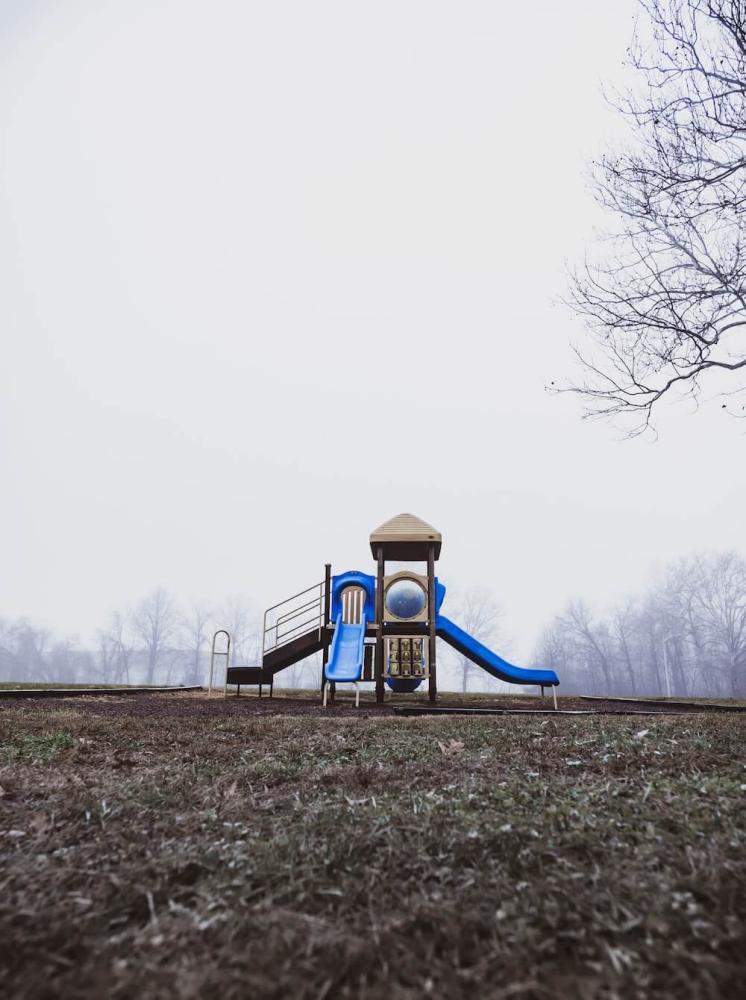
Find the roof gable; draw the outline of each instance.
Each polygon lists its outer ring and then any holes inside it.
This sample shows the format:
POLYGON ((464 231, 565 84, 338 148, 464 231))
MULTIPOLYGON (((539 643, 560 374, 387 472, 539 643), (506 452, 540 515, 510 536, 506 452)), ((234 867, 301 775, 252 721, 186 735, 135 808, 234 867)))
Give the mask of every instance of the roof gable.
POLYGON ((390 558, 419 560, 426 558, 429 545, 435 544, 435 558, 439 557, 442 538, 441 533, 431 525, 415 515, 408 513, 401 513, 383 523, 370 534, 370 543, 374 556, 378 545, 383 546, 385 556, 390 558))

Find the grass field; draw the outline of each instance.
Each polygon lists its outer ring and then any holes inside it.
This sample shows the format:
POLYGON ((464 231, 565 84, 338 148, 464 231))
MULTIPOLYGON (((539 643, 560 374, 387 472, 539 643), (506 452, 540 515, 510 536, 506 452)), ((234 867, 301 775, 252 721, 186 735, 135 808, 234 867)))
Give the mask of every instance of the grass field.
POLYGON ((266 701, 255 715, 256 698, 207 700, 203 695, 178 694, 1 703, 0 716, 0 951, 5 995, 19 997, 363 997, 522 998, 735 997, 746 992, 746 716, 394 718, 348 707, 297 714, 266 701))

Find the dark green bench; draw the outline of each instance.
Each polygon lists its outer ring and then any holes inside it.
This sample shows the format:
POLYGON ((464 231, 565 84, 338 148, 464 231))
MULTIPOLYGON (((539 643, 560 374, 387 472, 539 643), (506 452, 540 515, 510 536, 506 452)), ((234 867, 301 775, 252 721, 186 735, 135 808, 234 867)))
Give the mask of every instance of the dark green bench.
POLYGON ((264 684, 269 684, 270 690, 270 698, 273 694, 273 682, 274 676, 272 672, 259 666, 236 666, 227 668, 226 685, 237 685, 237 696, 240 696, 240 689, 241 685, 259 685, 259 697, 262 698, 262 688, 264 684))

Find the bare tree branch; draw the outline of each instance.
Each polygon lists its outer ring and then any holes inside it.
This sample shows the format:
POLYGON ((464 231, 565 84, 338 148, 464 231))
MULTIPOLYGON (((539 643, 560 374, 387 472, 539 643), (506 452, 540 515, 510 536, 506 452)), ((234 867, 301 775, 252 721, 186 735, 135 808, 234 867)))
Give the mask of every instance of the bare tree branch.
MULTIPOLYGON (((746 389, 746 345, 746 4, 741 0, 639 0, 646 17, 630 49, 628 60, 644 81, 644 89, 615 97, 612 102, 631 127, 633 142, 625 149, 604 155, 592 165, 594 197, 615 219, 602 241, 601 251, 572 274, 569 303, 585 321, 588 342, 574 350, 584 373, 580 381, 559 387, 582 395, 588 416, 621 417, 631 435, 650 428, 655 407, 665 396, 676 396, 698 400, 703 383, 717 390, 726 376, 728 394, 746 389)), ((746 405, 721 404, 746 416, 746 405)))

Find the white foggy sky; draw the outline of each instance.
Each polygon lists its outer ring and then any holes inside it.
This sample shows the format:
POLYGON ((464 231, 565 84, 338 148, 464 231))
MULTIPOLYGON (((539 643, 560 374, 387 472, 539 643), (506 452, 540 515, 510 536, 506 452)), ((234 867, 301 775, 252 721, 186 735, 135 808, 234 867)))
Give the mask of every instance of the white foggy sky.
POLYGON ((544 384, 572 372, 568 341, 581 338, 580 326, 555 300, 564 288, 564 263, 581 257, 599 217, 582 178, 586 162, 619 127, 600 96, 600 80, 618 78, 636 10, 633 1, 513 4, 489 2, 224 2, 0 0, 0 462, 0 615, 21 616, 89 640, 113 608, 133 603, 159 583, 183 601, 245 595, 260 609, 320 578, 327 558, 337 569, 371 569, 368 532, 401 510, 433 522, 445 536, 439 575, 450 588, 487 587, 499 598, 517 650, 527 654, 540 627, 576 594, 602 604, 643 587, 656 567, 693 549, 743 547, 744 430, 712 403, 697 415, 670 407, 659 422, 659 442, 623 442, 608 424, 580 422, 578 400, 547 395, 544 384))

